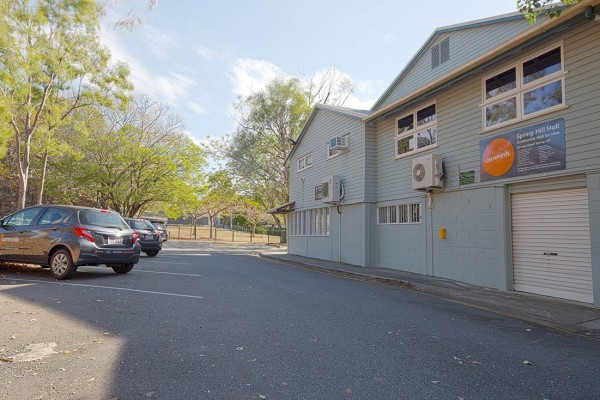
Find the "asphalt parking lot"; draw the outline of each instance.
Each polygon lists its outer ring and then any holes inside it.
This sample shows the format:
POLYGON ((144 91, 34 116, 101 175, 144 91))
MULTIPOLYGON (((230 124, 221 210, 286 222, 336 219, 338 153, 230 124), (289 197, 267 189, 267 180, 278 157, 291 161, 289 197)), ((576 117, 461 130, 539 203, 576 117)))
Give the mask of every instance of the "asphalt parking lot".
POLYGON ((254 255, 265 248, 250 245, 168 242, 164 251, 154 258, 144 257, 131 273, 122 276, 105 267, 82 267, 73 280, 56 282, 44 268, 0 265, 0 399, 237 399, 488 398, 593 398, 600 390, 597 374, 600 355, 597 343, 506 317, 402 289, 337 277, 271 262, 254 255))
MULTIPOLYGON (((135 341, 136 354, 129 362, 137 369, 146 364, 141 355, 162 354, 155 362, 176 357, 183 363, 188 356, 173 350, 181 339, 176 325, 183 324, 185 329, 200 329, 197 316, 185 315, 188 310, 197 306, 204 297, 200 282, 203 277, 203 259, 210 256, 254 254, 263 247, 252 245, 217 245, 180 242, 167 244, 159 256, 153 258, 142 255, 141 260, 130 274, 120 275, 105 267, 80 267, 75 277, 68 281, 58 281, 52 278, 48 270, 35 266, 0 265, 0 363, 0 398, 5 399, 89 399, 155 397, 156 383, 148 382, 146 376, 140 386, 148 385, 130 397, 132 393, 115 387, 121 380, 114 375, 123 367, 123 355, 135 341), (146 348, 137 349, 137 341, 144 338, 153 343, 146 348)), ((164 385, 164 376, 155 379, 164 385)))

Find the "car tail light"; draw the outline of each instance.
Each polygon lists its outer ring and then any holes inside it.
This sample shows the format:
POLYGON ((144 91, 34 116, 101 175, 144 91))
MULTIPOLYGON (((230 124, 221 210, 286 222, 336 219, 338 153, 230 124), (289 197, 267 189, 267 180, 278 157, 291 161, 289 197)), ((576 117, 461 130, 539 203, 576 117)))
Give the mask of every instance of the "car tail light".
POLYGON ((134 245, 139 239, 139 233, 135 231, 133 232, 132 245, 134 245))
POLYGON ((95 241, 94 238, 89 230, 85 228, 81 227, 74 227, 73 229, 77 236, 79 237, 88 239, 89 241, 93 243, 95 241))
POLYGON ((156 236, 156 240, 159 241, 160 241, 160 237, 161 237, 160 233, 157 233, 156 236))

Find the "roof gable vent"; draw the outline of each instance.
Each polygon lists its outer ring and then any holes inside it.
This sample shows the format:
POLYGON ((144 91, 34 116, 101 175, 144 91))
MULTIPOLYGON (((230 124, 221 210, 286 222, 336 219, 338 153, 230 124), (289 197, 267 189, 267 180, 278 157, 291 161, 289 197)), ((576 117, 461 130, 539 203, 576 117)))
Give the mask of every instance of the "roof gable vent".
POLYGON ((432 69, 433 69, 446 62, 450 60, 449 36, 431 48, 431 65, 432 69))

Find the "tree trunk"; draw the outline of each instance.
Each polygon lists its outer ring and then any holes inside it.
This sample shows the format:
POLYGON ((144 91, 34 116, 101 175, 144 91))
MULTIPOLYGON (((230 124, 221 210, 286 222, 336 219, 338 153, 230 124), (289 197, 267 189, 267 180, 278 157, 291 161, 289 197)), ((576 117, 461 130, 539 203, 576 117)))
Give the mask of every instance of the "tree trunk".
MULTIPOLYGON (((31 133, 28 133, 25 138, 22 159, 21 156, 20 148, 17 148, 17 157, 16 161, 18 165, 19 190, 18 193, 17 209, 23 209, 26 204, 26 199, 28 184, 30 161, 31 133)), ((17 137, 16 145, 20 147, 20 141, 17 137)))
POLYGON ((208 213, 209 219, 209 239, 212 239, 213 237, 213 217, 209 214, 208 213))
POLYGON ((18 190, 17 209, 19 210, 24 208, 25 206, 25 200, 27 189, 27 176, 26 174, 19 171, 19 185, 18 190))
POLYGON ((197 218, 193 215, 192 214, 193 228, 194 240, 197 240, 197 218))
POLYGON ((40 182, 40 186, 39 190, 38 197, 36 204, 40 206, 43 202, 43 195, 45 183, 45 179, 47 170, 47 164, 49 153, 49 148, 47 143, 43 158, 41 174, 40 182))

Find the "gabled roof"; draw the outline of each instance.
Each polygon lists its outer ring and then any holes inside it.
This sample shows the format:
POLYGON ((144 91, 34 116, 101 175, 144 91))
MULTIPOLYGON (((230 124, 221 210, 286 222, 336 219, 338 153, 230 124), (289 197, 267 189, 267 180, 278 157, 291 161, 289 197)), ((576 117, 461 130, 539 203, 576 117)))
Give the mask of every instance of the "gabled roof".
POLYGON ((335 106, 317 103, 313 108, 299 135, 294 141, 295 143, 285 160, 283 165, 287 165, 287 164, 295 152, 303 138, 307 130, 318 111, 319 110, 324 110, 332 112, 354 119, 361 121, 365 118, 369 116, 370 112, 371 111, 348 108, 339 106, 335 106))
POLYGON ((442 35, 454 31, 470 29, 483 26, 496 24, 523 19, 523 15, 518 12, 513 13, 503 14, 498 16, 445 26, 437 28, 429 37, 400 73, 397 76, 384 92, 378 99, 371 108, 372 112, 376 110, 384 101, 426 51, 428 47, 442 35))
POLYGON ((520 51, 521 48, 533 43, 551 34, 557 29, 563 29, 573 23, 583 20, 585 7, 599 4, 598 0, 581 0, 580 2, 566 9, 557 17, 533 24, 531 28, 484 54, 468 62, 462 66, 404 96, 381 108, 377 109, 390 93, 403 78, 430 43, 440 34, 442 29, 462 29, 466 26, 476 26, 475 24, 486 24, 492 21, 505 21, 513 15, 522 17, 520 13, 507 14, 495 17, 437 29, 411 61, 398 76, 386 91, 373 106, 369 115, 362 120, 366 122, 371 122, 384 117, 400 107, 418 101, 424 97, 441 89, 464 77, 476 72, 506 56, 510 51, 520 51))

